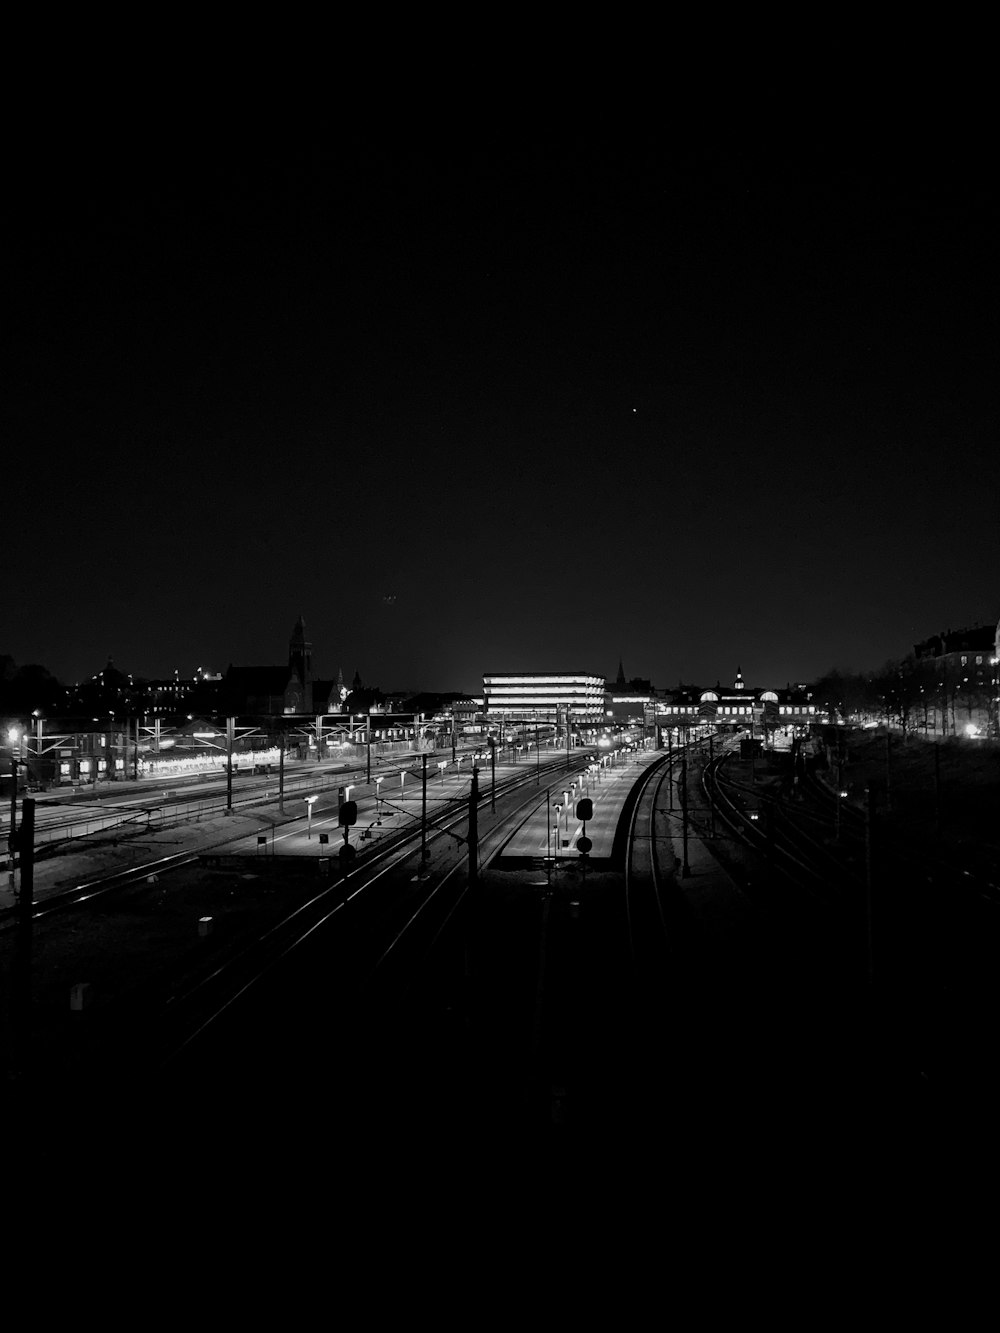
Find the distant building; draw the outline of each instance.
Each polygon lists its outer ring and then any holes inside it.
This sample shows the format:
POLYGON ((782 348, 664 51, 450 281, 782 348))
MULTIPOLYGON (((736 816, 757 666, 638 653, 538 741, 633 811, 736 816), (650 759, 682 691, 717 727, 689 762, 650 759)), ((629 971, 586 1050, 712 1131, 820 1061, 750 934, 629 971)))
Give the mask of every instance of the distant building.
POLYGON ((757 734, 809 726, 823 718, 806 688, 787 686, 783 689, 747 686, 739 667, 732 685, 706 688, 690 686, 673 691, 657 707, 657 719, 661 726, 711 725, 722 730, 747 730, 757 734))
MULTIPOLYGON (((290 637, 287 666, 238 667, 230 665, 222 685, 223 710, 231 715, 266 715, 311 714, 315 711, 314 686, 312 675, 312 644, 307 638, 304 620, 300 614, 290 637)), ((328 707, 336 689, 336 682, 314 682, 321 687, 316 692, 321 712, 333 711, 328 707)))
POLYGON ((600 719, 604 712, 605 678, 595 674, 575 672, 561 673, 483 673, 484 710, 486 714, 516 720, 535 719, 555 723, 558 717, 564 717, 568 709, 575 720, 600 719))
POLYGON ((156 680, 145 680, 137 682, 137 691, 142 703, 141 711, 145 715, 167 715, 183 713, 193 706, 201 711, 210 711, 216 702, 223 678, 222 673, 207 672, 200 666, 192 679, 182 679, 176 668, 171 678, 156 680))
POLYGON ((922 717, 917 720, 927 731, 940 734, 998 735, 998 693, 1000 689, 1000 626, 982 625, 956 631, 949 629, 914 645, 916 663, 934 673, 922 691, 922 717))

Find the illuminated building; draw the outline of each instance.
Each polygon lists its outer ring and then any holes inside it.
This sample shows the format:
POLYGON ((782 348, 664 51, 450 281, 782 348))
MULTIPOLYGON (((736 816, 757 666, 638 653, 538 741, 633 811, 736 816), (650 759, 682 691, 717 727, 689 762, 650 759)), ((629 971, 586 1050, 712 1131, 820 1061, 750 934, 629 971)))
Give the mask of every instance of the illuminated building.
POLYGON ((605 678, 599 674, 571 673, 537 673, 483 674, 484 711, 489 715, 499 715, 514 720, 536 719, 554 722, 569 709, 574 720, 602 719, 604 711, 605 678))
POLYGON ((921 699, 917 711, 917 725, 930 734, 982 736, 1000 734, 997 696, 1000 690, 1000 626, 981 625, 976 628, 942 632, 914 645, 921 699))
POLYGON ((806 688, 789 686, 782 690, 747 687, 738 668, 733 684, 727 687, 718 684, 713 688, 681 687, 658 704, 658 723, 673 727, 687 727, 706 724, 722 730, 747 730, 757 734, 783 728, 807 727, 820 720, 822 716, 806 688))

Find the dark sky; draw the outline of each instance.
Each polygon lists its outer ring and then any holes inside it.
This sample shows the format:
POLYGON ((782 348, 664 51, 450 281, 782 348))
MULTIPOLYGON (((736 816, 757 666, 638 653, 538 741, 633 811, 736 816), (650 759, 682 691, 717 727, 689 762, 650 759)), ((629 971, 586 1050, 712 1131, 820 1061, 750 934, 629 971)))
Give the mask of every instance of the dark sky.
POLYGON ((645 676, 659 685, 730 678, 739 663, 750 685, 810 679, 830 667, 874 668, 931 633, 998 617, 997 209, 991 167, 970 144, 904 134, 802 144, 786 135, 746 139, 469 125, 458 116, 438 124, 295 136, 233 117, 206 124, 61 121, 14 148, 14 242, 9 274, 11 424, 2 451, 7 563, 0 650, 75 681, 106 662, 144 676, 283 661, 295 617, 304 614, 320 675, 343 671, 388 689, 480 689, 483 670, 572 669, 645 676))

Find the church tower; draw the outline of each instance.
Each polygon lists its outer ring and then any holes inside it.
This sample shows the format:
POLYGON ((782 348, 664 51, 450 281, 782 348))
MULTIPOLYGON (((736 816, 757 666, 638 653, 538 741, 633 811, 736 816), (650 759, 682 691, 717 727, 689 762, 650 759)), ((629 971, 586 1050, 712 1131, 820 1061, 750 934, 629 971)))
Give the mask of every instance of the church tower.
POLYGON ((312 687, 311 643, 307 640, 304 618, 300 615, 293 630, 289 643, 288 666, 298 674, 303 688, 303 711, 310 714, 313 710, 312 687))
POLYGON ((617 679, 616 677, 616 687, 623 688, 626 684, 622 658, 620 658, 617 679))

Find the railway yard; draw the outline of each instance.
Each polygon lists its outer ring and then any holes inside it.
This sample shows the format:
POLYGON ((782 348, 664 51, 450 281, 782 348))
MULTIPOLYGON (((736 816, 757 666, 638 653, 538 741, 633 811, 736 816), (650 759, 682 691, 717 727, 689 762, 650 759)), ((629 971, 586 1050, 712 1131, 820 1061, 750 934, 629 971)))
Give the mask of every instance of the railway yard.
POLYGON ((982 836, 1000 793, 996 750, 937 755, 924 743, 857 732, 835 751, 816 745, 808 755, 752 751, 733 737, 705 737, 682 748, 555 756, 536 765, 480 767, 473 799, 471 762, 423 778, 418 761, 356 787, 359 813, 346 855, 338 815, 345 775, 326 776, 307 815, 300 798, 280 809, 269 791, 234 810, 162 815, 51 844, 36 866, 35 911, 28 941, 8 893, 0 925, 5 987, 6 1094, 10 1107, 115 1109, 152 1103, 182 1119, 193 1114, 290 1127, 320 1118, 333 1134, 435 1133, 579 1148, 612 1134, 652 1143, 666 1135, 688 1146, 691 1160, 738 1135, 800 1147, 819 1134, 835 1157, 874 1142, 910 1146, 937 1116, 975 1124, 998 1082, 992 1016, 997 1010, 1000 891, 996 837, 982 836), (574 816, 582 798, 594 805, 586 830, 574 816))

